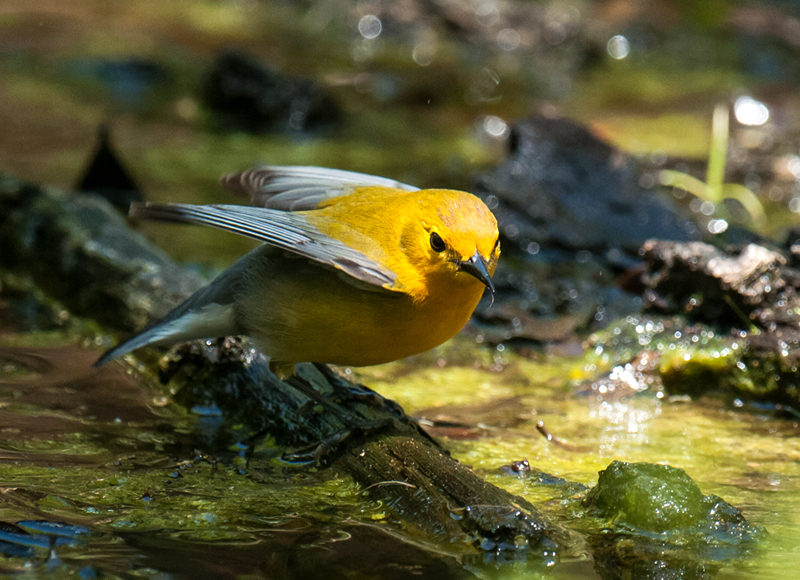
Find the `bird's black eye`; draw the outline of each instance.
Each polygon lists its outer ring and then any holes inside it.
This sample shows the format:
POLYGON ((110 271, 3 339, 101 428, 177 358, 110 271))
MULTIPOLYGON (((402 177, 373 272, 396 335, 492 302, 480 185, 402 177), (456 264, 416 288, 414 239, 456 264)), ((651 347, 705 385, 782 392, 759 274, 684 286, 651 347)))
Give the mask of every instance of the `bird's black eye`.
POLYGON ((431 247, 434 251, 439 252, 443 252, 446 248, 445 243, 438 233, 432 232, 430 236, 430 241, 431 247))

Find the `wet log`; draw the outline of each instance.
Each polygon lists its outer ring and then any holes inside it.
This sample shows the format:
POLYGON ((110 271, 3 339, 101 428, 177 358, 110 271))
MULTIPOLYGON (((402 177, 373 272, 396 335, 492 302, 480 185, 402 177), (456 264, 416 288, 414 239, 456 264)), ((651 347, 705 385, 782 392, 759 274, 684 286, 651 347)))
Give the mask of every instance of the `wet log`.
MULTIPOLYGON (((228 423, 246 425, 251 433, 267 432, 282 446, 307 449, 291 456, 354 478, 374 499, 382 501, 402 529, 430 541, 472 545, 479 552, 507 553, 521 550, 530 556, 538 552, 555 553, 567 536, 526 501, 488 483, 452 457, 413 422, 398 405, 345 378, 324 365, 299 364, 299 378, 281 382, 269 370, 264 356, 235 338, 191 343, 176 350, 161 365, 161 379, 181 386, 175 400, 187 406, 206 404, 218 406, 228 423)), ((106 201, 91 195, 71 195, 0 176, 0 268, 32 277, 37 285, 77 314, 97 320, 109 330, 127 333, 144 325, 151 318, 161 316, 202 284, 200 278, 174 264, 166 255, 128 227, 126 221, 106 201)))

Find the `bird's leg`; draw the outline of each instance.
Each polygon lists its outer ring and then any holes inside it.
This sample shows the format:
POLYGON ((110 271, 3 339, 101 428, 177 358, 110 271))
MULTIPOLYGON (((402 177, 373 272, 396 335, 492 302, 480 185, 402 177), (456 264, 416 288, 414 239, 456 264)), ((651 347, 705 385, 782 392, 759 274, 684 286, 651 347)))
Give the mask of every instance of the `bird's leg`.
POLYGON ((398 424, 411 426, 420 434, 449 456, 448 451, 422 428, 417 420, 408 416, 398 403, 385 397, 363 385, 350 383, 341 377, 325 364, 313 363, 315 367, 329 382, 337 387, 339 391, 344 391, 344 396, 337 396, 337 403, 341 404, 346 401, 350 401, 366 404, 377 410, 386 409, 394 416, 372 421, 372 426, 360 426, 361 431, 377 430, 392 424, 398 424))
POLYGON ((355 433, 367 433, 398 425, 405 416, 400 407, 363 387, 356 391, 351 384, 343 380, 324 365, 314 365, 322 373, 326 380, 339 390, 346 389, 348 393, 343 397, 335 397, 335 402, 316 390, 309 381, 298 375, 291 376, 284 381, 316 404, 332 414, 343 426, 341 430, 315 444, 299 450, 283 454, 283 459, 291 462, 314 463, 318 466, 322 466, 327 458, 345 441, 355 433), (371 401, 382 401, 381 405, 373 405, 377 408, 390 411, 385 416, 374 419, 365 418, 358 410, 342 406, 342 402, 348 400, 350 391, 357 392, 360 396, 352 397, 356 402, 371 401))
MULTIPOLYGON (((341 422, 345 427, 344 431, 348 431, 347 426, 353 424, 353 417, 316 390, 307 380, 298 375, 294 374, 282 380, 293 388, 308 398, 310 403, 321 406, 325 410, 329 412, 341 422)), ((328 440, 338 438, 339 432, 331 437, 324 439, 320 442, 294 452, 285 453, 284 458, 291 462, 308 463, 314 459, 307 459, 310 451, 317 455, 317 449, 326 446, 328 440)), ((266 436, 271 429, 267 427, 245 439, 244 443, 247 447, 245 454, 246 461, 248 465, 254 451, 256 442, 266 436)), ((300 408, 301 412, 307 404, 303 404, 300 408)), ((328 449, 333 445, 328 444, 328 449)))
POLYGON ((338 402, 352 401, 366 404, 377 409, 387 409, 401 419, 406 416, 402 408, 395 401, 385 398, 378 393, 361 384, 353 384, 344 380, 326 365, 318 363, 314 363, 315 368, 332 384, 336 385, 339 391, 343 391, 344 394, 336 397, 338 402))
POLYGON ((353 417, 351 413, 346 413, 339 405, 332 402, 322 394, 317 391, 307 380, 297 375, 293 375, 284 381, 293 388, 330 413, 338 419, 343 425, 347 426, 353 423, 353 417))
MULTIPOLYGON (((381 407, 390 410, 394 416, 384 417, 371 420, 366 418, 355 409, 345 408, 341 404, 349 398, 335 397, 335 402, 317 391, 309 381, 297 375, 288 378, 285 382, 307 397, 312 401, 331 413, 341 422, 345 429, 365 431, 380 429, 406 417, 401 408, 395 403, 385 399, 371 391, 365 392, 362 387, 360 393, 365 394, 365 399, 374 401, 378 400, 386 402, 381 407)), ((340 389, 344 387, 349 391, 353 389, 351 385, 337 376, 324 365, 315 365, 323 374, 328 381, 340 389)), ((355 398, 356 402, 363 399, 355 398)))

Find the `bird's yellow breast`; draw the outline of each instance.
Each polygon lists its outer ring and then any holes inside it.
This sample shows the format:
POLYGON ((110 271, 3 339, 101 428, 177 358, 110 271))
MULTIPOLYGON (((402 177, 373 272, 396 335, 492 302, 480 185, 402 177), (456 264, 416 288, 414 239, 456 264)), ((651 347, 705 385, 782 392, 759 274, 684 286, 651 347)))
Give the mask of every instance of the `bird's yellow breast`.
POLYGON ((415 300, 407 293, 354 286, 344 274, 301 258, 295 258, 264 245, 260 271, 250 277, 249 283, 259 286, 263 293, 242 291, 243 299, 237 306, 240 323, 245 333, 254 338, 260 349, 276 361, 292 364, 307 361, 358 366, 381 364, 423 352, 441 344, 456 334, 467 322, 483 293, 484 285, 465 274, 459 284, 435 286, 424 300, 415 300), (270 296, 268 301, 257 300, 254 296, 270 296))

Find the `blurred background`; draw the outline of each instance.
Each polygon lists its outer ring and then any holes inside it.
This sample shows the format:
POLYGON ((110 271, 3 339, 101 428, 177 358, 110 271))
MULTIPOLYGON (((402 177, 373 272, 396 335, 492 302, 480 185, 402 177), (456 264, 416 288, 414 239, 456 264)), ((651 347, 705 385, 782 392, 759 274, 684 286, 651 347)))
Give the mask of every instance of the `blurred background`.
MULTIPOLYGON (((715 104, 726 103, 732 110, 727 179, 748 186, 764 203, 770 218, 762 233, 779 238, 786 235, 800 209, 800 93, 800 3, 788 0, 602 0, 510 1, 474 0, 318 1, 196 0, 109 2, 102 0, 4 0, 0 6, 0 170, 34 182, 66 188, 79 187, 96 149, 101 125, 108 124, 111 145, 135 185, 149 201, 230 202, 216 182, 221 175, 256 163, 322 165, 384 175, 417 185, 471 189, 475 174, 502 162, 514 122, 535 112, 568 117, 642 163, 642 187, 659 187, 656 171, 666 166, 703 178, 711 139, 711 115, 715 104)), ((180 244, 167 228, 146 226, 150 235, 177 258, 211 260, 216 268, 231 262, 250 242, 200 228, 186 228, 180 244)), ((701 216, 701 205, 675 191, 689 211, 701 216)))

